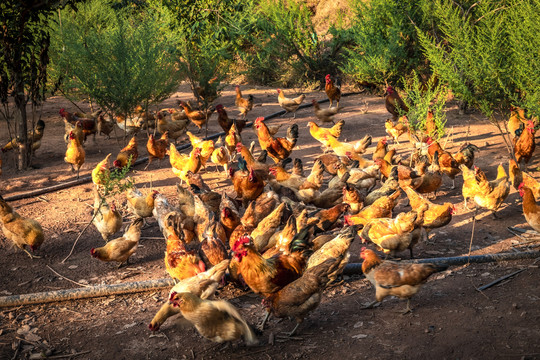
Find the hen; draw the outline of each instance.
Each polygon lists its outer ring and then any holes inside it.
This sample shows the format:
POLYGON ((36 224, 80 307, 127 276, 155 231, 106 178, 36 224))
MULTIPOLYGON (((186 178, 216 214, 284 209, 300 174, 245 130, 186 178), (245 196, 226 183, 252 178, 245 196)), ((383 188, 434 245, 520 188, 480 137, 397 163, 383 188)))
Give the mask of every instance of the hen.
POLYGON ((112 154, 110 152, 105 158, 105 159, 98 163, 94 169, 92 171, 91 175, 93 183, 98 186, 103 184, 109 180, 110 176, 110 169, 109 171, 110 166, 109 162, 112 154))
POLYGON ((39 257, 34 255, 33 255, 24 248, 28 246, 33 252, 40 247, 44 240, 44 235, 42 227, 36 220, 20 216, 0 195, 0 220, 3 232, 5 237, 10 240, 19 248, 28 254, 30 258, 39 257))
POLYGON ((247 100, 243 97, 239 86, 236 86, 235 89, 236 92, 235 103, 244 119, 245 119, 249 111, 251 111, 253 107, 254 100, 253 95, 249 94, 247 100))
POLYGON ((106 243, 110 237, 121 229, 122 225, 122 217, 119 211, 117 211, 114 202, 109 206, 105 199, 101 198, 96 190, 94 190, 94 206, 93 223, 102 236, 106 243))
POLYGON ((365 167, 369 165, 367 161, 361 156, 371 144, 372 140, 371 135, 366 135, 360 140, 359 140, 353 144, 349 143, 341 142, 332 136, 324 135, 323 137, 326 146, 330 147, 338 156, 342 157, 346 157, 352 160, 358 160, 361 168, 365 167))
POLYGON ((165 257, 164 260, 167 273, 174 279, 181 280, 189 278, 205 271, 205 265, 204 263, 195 251, 188 251, 186 248, 184 243, 176 233, 171 232, 167 240, 166 245, 165 257))
POLYGON ((394 142, 395 144, 396 142, 399 146, 399 137, 404 134, 408 133, 408 125, 402 121, 401 117, 395 125, 392 120, 393 119, 388 119, 386 120, 385 125, 386 133, 392 137, 394 142))
POLYGON ((535 141, 535 127, 534 122, 529 120, 524 130, 519 137, 513 139, 514 150, 514 154, 516 159, 517 164, 521 167, 521 162, 523 159, 525 166, 528 164, 533 155, 536 146, 535 141))
POLYGON ((158 191, 151 191, 145 196, 141 191, 134 187, 126 192, 127 204, 129 209, 135 216, 139 218, 143 218, 152 217, 152 212, 154 208, 154 202, 157 195, 159 194, 158 191))
POLYGON ((434 141, 430 138, 427 139, 428 149, 428 154, 432 162, 435 152, 439 153, 438 154, 438 159, 439 163, 440 171, 445 174, 452 179, 453 184, 451 189, 455 189, 455 177, 460 171, 459 164, 450 153, 442 149, 438 142, 434 141))
POLYGON ((208 109, 206 113, 202 111, 198 110, 192 110, 187 103, 186 103, 182 101, 180 104, 184 110, 186 115, 190 121, 198 127, 198 132, 199 134, 202 128, 206 123, 208 119, 213 112, 215 108, 208 109))
POLYGON ((95 135, 97 131, 97 123, 96 119, 101 112, 101 111, 96 112, 92 114, 75 113, 71 113, 62 108, 59 112, 62 117, 68 122, 74 125, 80 120, 82 127, 84 135, 84 140, 86 140, 87 136, 93 134, 94 136, 94 142, 95 140, 95 135))
POLYGON ((164 158, 167 152, 169 145, 168 135, 168 131, 166 131, 162 134, 161 139, 155 140, 153 134, 150 134, 147 144, 147 150, 149 154, 149 161, 145 169, 146 170, 150 165, 153 159, 157 158, 160 164, 162 159, 164 158))
POLYGON ((334 101, 336 101, 336 108, 340 107, 339 106, 339 102, 341 97, 341 83, 339 78, 338 77, 335 83, 334 82, 330 74, 325 75, 325 92, 330 101, 329 108, 331 108, 333 104, 334 101))
POLYGON ((508 177, 501 163, 497 170, 497 176, 495 180, 489 181, 484 177, 486 176, 477 169, 478 188, 479 190, 474 196, 474 200, 477 205, 491 211, 494 218, 496 218, 496 212, 508 196, 510 189, 510 182, 508 181, 508 177))
POLYGON ((319 127, 316 123, 312 122, 308 122, 309 130, 312 137, 318 141, 326 147, 331 147, 328 145, 327 138, 332 138, 332 137, 336 139, 340 137, 343 127, 345 123, 343 119, 336 124, 330 128, 319 127))
POLYGON ((72 172, 77 171, 77 180, 79 177, 79 172, 81 167, 85 161, 85 152, 82 146, 79 141, 71 131, 69 137, 70 140, 65 155, 64 161, 70 164, 72 172))
POLYGON ((386 296, 395 296, 401 299, 407 299, 407 305, 405 313, 412 311, 410 307, 410 298, 418 292, 422 283, 426 281, 428 277, 437 272, 443 271, 447 269, 448 265, 437 265, 428 263, 418 264, 407 264, 388 261, 382 261, 375 252, 369 249, 362 248, 361 257, 363 259, 362 268, 363 273, 375 288, 376 292, 376 301, 367 306, 368 308, 382 301, 386 296))
POLYGON ((188 292, 180 293, 173 292, 169 300, 173 306, 179 307, 184 318, 193 324, 199 333, 206 338, 217 343, 237 340, 243 337, 246 344, 251 346, 258 343, 255 334, 251 328, 233 305, 224 300, 220 300, 214 301, 206 299, 202 299, 196 295, 188 292))
POLYGON ((344 218, 346 224, 350 226, 355 225, 359 225, 364 226, 371 220, 376 218, 391 217, 393 208, 397 205, 397 201, 401 194, 401 191, 397 190, 390 195, 381 197, 376 200, 370 205, 364 208, 358 213, 354 215, 346 215, 344 218))
POLYGON ((277 89, 278 97, 278 102, 281 107, 286 111, 286 113, 292 112, 293 114, 293 118, 297 117, 296 116, 296 112, 297 110, 304 100, 306 96, 303 94, 295 98, 288 98, 286 97, 281 89, 277 89))
POLYGON ((514 159, 509 159, 509 177, 512 185, 517 191, 519 186, 523 182, 525 186, 531 189, 536 199, 540 199, 540 182, 539 182, 527 172, 522 172, 517 164, 514 159))
POLYGON ((219 104, 217 105, 216 106, 216 110, 218 114, 218 116, 217 120, 219 124, 225 133, 229 133, 228 132, 231 128, 231 127, 235 122, 239 133, 241 133, 246 124, 246 120, 231 119, 229 118, 227 113, 223 106, 224 105, 219 104))
POLYGON ((385 102, 385 106, 388 112, 393 115, 393 121, 397 120, 401 116, 405 114, 409 111, 408 107, 406 106, 400 96, 392 86, 388 86, 386 90, 385 102))
POLYGON ((168 137, 174 140, 176 144, 177 139, 181 137, 186 131, 187 126, 190 120, 186 119, 174 120, 169 121, 165 119, 161 112, 158 112, 157 117, 157 129, 159 133, 163 134, 166 132, 168 133, 168 137))
POLYGON ((331 122, 334 123, 333 116, 337 114, 340 110, 340 108, 338 107, 330 107, 327 109, 321 109, 321 108, 318 102, 314 99, 313 98, 312 103, 314 110, 315 116, 323 123, 327 122, 331 122))
POLYGON ((177 176, 183 181, 187 182, 188 180, 187 176, 188 172, 197 173, 200 169, 202 164, 201 159, 201 148, 195 148, 191 151, 189 155, 183 154, 180 153, 172 143, 169 151, 169 158, 173 173, 177 176))
MULTIPOLYGON (((27 136, 30 145, 33 152, 35 152, 41 145, 41 140, 43 136, 44 132, 45 124, 41 119, 36 124, 35 129, 28 131, 27 136)), ((21 143, 20 137, 16 137, 18 138, 13 139, 0 149, 3 153, 20 147, 21 143)))
POLYGON ((201 160, 201 164, 204 168, 207 161, 211 156, 215 148, 213 140, 204 140, 194 135, 190 131, 186 132, 190 140, 191 144, 193 148, 201 148, 200 156, 201 160))
POLYGON ((405 187, 403 188, 406 193, 409 200, 410 204, 413 209, 423 209, 427 204, 427 209, 423 214, 423 221, 420 225, 425 228, 428 232, 432 229, 441 227, 446 225, 450 222, 455 211, 453 204, 448 202, 441 205, 435 204, 431 202, 426 198, 418 193, 410 187, 405 187))
POLYGON ((92 248, 90 252, 91 256, 105 262, 115 261, 120 263, 119 268, 124 262, 127 266, 129 258, 136 250, 138 246, 142 224, 142 219, 135 219, 129 226, 122 237, 109 241, 105 246, 98 248, 92 248))
POLYGON ((138 157, 138 147, 137 149, 138 143, 135 135, 130 140, 128 144, 121 150, 117 156, 115 161, 113 161, 113 165, 118 168, 123 168, 129 164, 130 164, 131 168, 135 163, 138 157))
POLYGON ((458 164, 459 165, 463 164, 470 169, 473 165, 475 157, 475 152, 479 151, 479 149, 476 145, 472 144, 464 144, 457 153, 453 155, 454 158, 458 164))
POLYGON ((298 125, 296 124, 291 125, 288 129, 286 138, 278 137, 275 138, 269 133, 268 128, 264 122, 264 118, 258 117, 255 121, 255 127, 257 130, 257 136, 259 140, 259 143, 262 149, 267 151, 269 156, 277 163, 282 160, 289 157, 298 139, 298 125))
POLYGON ((234 189, 237 195, 237 198, 242 198, 245 204, 248 201, 255 200, 263 192, 265 184, 263 179, 251 168, 248 169, 244 160, 241 157, 238 162, 240 170, 236 171, 232 168, 229 169, 229 175, 232 180, 234 189))
POLYGON ((523 200, 522 203, 522 207, 524 216, 527 222, 535 231, 540 232, 540 205, 537 204, 534 196, 532 190, 523 183, 521 183, 518 188, 519 188, 519 193, 523 200))

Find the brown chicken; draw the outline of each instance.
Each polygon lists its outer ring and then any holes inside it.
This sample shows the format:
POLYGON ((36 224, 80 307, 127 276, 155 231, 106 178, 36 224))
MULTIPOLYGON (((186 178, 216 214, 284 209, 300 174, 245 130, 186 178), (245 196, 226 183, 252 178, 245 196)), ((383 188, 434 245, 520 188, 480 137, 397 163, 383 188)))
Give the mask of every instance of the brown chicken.
POLYGON ((268 131, 268 129, 262 117, 258 117, 255 121, 255 127, 257 130, 257 136, 259 140, 259 143, 262 149, 267 151, 269 156, 277 163, 285 158, 289 157, 298 139, 298 125, 296 124, 291 125, 288 129, 286 138, 278 137, 274 138, 268 131))
POLYGON ((105 262, 115 261, 120 263, 119 267, 123 265, 123 263, 128 264, 129 257, 136 251, 139 242, 142 224, 142 219, 135 219, 129 226, 122 237, 109 241, 105 246, 98 248, 92 248, 90 252, 91 256, 105 262))
POLYGON ((473 165, 475 157, 475 152, 480 150, 479 149, 476 145, 472 144, 464 144, 457 153, 453 155, 454 158, 458 164, 459 165, 463 164, 469 168, 471 168, 473 165))
POLYGON ((107 242, 109 238, 121 229, 122 225, 122 216, 119 211, 117 211, 113 201, 109 207, 109 205, 106 200, 101 198, 96 190, 94 190, 94 209, 93 218, 92 222, 100 233, 105 241, 107 242))
POLYGON ((354 187, 347 183, 346 182, 342 190, 343 196, 343 203, 349 204, 349 213, 352 215, 356 214, 363 208, 364 198, 364 194, 354 187))
POLYGON ((438 158, 440 170, 441 172, 451 178, 453 183, 452 188, 453 190, 455 187, 455 177, 460 171, 459 164, 450 153, 442 149, 438 142, 434 141, 430 138, 427 139, 428 149, 428 154, 432 162, 435 152, 438 152, 438 158))
POLYGON ((63 118, 74 126, 78 121, 81 121, 83 131, 84 135, 84 141, 90 135, 94 135, 94 142, 95 140, 95 135, 97 131, 97 123, 96 119, 99 115, 101 111, 91 114, 73 113, 67 112, 63 107, 59 112, 62 117, 63 118))
MULTIPOLYGON (((208 299, 213 297, 217 289, 219 284, 222 280, 229 265, 230 260, 223 260, 223 261, 210 269, 204 272, 178 282, 171 290, 169 293, 169 299, 172 293, 191 293, 203 299, 208 299)), ((166 320, 172 316, 180 313, 180 309, 171 305, 168 300, 167 300, 156 314, 149 325, 149 329, 152 331, 157 331, 166 320)))
POLYGON ((70 142, 68 145, 65 155, 64 161, 70 164, 72 172, 77 172, 77 180, 79 177, 80 167, 84 164, 85 160, 85 152, 82 146, 79 141, 71 131, 69 136, 70 142))
POLYGON ((44 235, 42 227, 36 220, 20 216, 0 195, 0 220, 3 233, 6 238, 10 240, 19 248, 28 254, 30 258, 39 257, 32 254, 25 249, 27 245, 33 252, 40 247, 44 240, 44 235))
MULTIPOLYGON (((44 132, 45 124, 41 119, 36 124, 35 129, 28 131, 27 136, 30 145, 33 152, 35 152, 41 145, 41 140, 43 136, 44 132)), ((17 138, 13 139, 0 149, 3 153, 20 147, 20 140, 17 136, 17 138)))
POLYGON ((294 335, 308 313, 316 309, 321 301, 323 291, 329 281, 328 278, 329 273, 333 273, 340 264, 341 258, 331 258, 319 264, 306 270, 299 279, 292 282, 263 300, 268 312, 279 318, 290 317, 294 317, 296 321, 296 325, 290 333, 287 333, 288 337, 294 335))
POLYGON ((431 202, 426 198, 418 193, 410 187, 404 187, 403 189, 406 193, 412 209, 422 209, 427 205, 427 209, 423 214, 423 221, 420 225, 425 228, 427 232, 435 228, 439 228, 446 225, 451 221, 453 213, 455 212, 455 208, 452 203, 447 202, 441 205, 435 204, 431 202))
POLYGON ((427 172, 424 167, 428 165, 424 162, 423 166, 417 167, 420 171, 419 173, 421 177, 421 182, 415 189, 418 193, 422 194, 426 194, 433 193, 435 194, 442 184, 442 173, 441 173, 438 161, 438 152, 435 152, 432 165, 431 163, 427 172))
POLYGON ((396 142, 399 146, 399 137, 404 134, 408 133, 408 125, 402 121, 401 117, 398 122, 394 124, 394 123, 391 119, 387 119, 385 123, 385 125, 386 133, 392 137, 395 144, 396 142))
POLYGON ((84 133, 82 128, 82 124, 79 120, 74 124, 72 124, 68 122, 64 119, 65 128, 65 134, 64 139, 66 144, 69 144, 70 139, 69 138, 70 133, 73 132, 74 135, 78 140, 81 145, 83 145, 85 141, 85 138, 84 133))
POLYGON ((243 337, 246 344, 250 346, 258 343, 255 334, 251 328, 233 305, 224 300, 214 300, 203 299, 191 293, 186 292, 182 293, 173 292, 169 299, 172 305, 179 308, 184 318, 194 325, 197 330, 201 335, 210 340, 219 343, 238 340, 243 337))
POLYGON ((536 199, 540 199, 540 183, 536 179, 526 172, 522 172, 517 164, 514 159, 509 159, 509 175, 512 186, 517 190, 520 184, 522 183, 530 189, 531 189, 536 199))
POLYGON ((522 205, 523 213, 525 218, 527 222, 535 231, 540 232, 540 205, 537 204, 532 190, 523 183, 518 186, 520 196, 523 198, 522 205))
POLYGON ((334 101, 336 101, 336 107, 339 107, 339 103, 341 96, 341 84, 339 78, 337 80, 334 84, 334 82, 330 74, 325 75, 325 92, 330 101, 329 108, 332 107, 334 101))
POLYGON ((149 154, 149 161, 145 169, 146 170, 150 165, 153 159, 157 158, 160 164, 162 159, 165 157, 169 146, 168 131, 165 131, 159 140, 155 140, 153 134, 150 134, 147 144, 147 150, 149 154))
POLYGON ((114 129, 114 122, 105 119, 105 115, 101 114, 100 114, 97 119, 97 126, 96 130, 99 135, 103 134, 103 135, 107 136, 108 139, 110 139, 110 135, 111 133, 114 129))
POLYGON ((418 187, 422 181, 421 177, 412 169, 406 166, 402 165, 391 165, 387 160, 383 159, 375 159, 375 164, 379 166, 380 171, 382 175, 388 178, 389 177, 393 167, 398 167, 398 180, 401 186, 410 186, 414 188, 418 187))
POLYGON ((335 116, 341 109, 338 107, 330 107, 327 109, 322 109, 317 101, 318 100, 313 99, 312 102, 313 107, 315 115, 322 123, 329 122, 330 122, 334 123, 333 116, 335 116))
POLYGON ((98 163, 94 169, 93 169, 91 174, 93 183, 96 185, 104 185, 104 183, 108 181, 110 177, 110 165, 109 161, 112 154, 110 152, 105 158, 105 159, 98 163))
POLYGON ((536 146, 535 143, 535 125, 533 121, 529 120, 525 128, 519 137, 513 139, 514 150, 514 154, 516 159, 517 164, 521 167, 521 161, 523 160, 526 167, 533 155, 536 146))
POLYGON ((225 146, 222 146, 215 148, 210 158, 211 162, 216 166, 216 171, 218 171, 218 166, 222 166, 226 174, 227 172, 228 174, 228 167, 230 160, 230 156, 228 151, 226 147, 225 146))
POLYGON ((506 124, 507 126, 508 131, 512 139, 516 137, 516 131, 521 128, 524 128, 527 122, 527 120, 524 115, 525 115, 523 110, 519 108, 515 108, 512 106, 511 108, 510 117, 506 124))
POLYGON ((395 296, 401 299, 407 299, 407 305, 405 313, 412 311, 410 307, 410 298, 418 292, 422 283, 426 281, 428 277, 437 272, 443 271, 447 269, 448 265, 438 265, 426 263, 422 264, 407 264, 388 261, 382 261, 375 252, 369 249, 362 248, 361 257, 363 259, 362 268, 363 273, 375 288, 376 294, 376 300, 365 308, 369 308, 378 303, 388 296, 395 296))
POLYGON ((324 154, 317 157, 316 159, 322 161, 326 172, 332 175, 336 175, 338 170, 341 166, 348 166, 351 161, 346 157, 340 157, 334 154, 324 154))
POLYGON ((373 160, 374 161, 378 159, 384 159, 388 151, 387 140, 386 138, 381 138, 377 143, 376 149, 373 153, 372 161, 373 160))
POLYGON ((397 92, 392 86, 388 86, 386 90, 385 102, 385 106, 388 112, 393 115, 392 121, 395 121, 401 116, 407 113, 409 110, 397 92))
POLYGON ((129 162, 131 167, 134 165, 138 157, 138 147, 137 149, 138 144, 137 140, 135 136, 133 136, 127 145, 127 146, 122 149, 117 156, 115 161, 113 161, 113 165, 118 168, 122 168, 127 166, 129 162))
POLYGON ((162 113, 158 111, 157 118, 157 129, 159 133, 164 134, 166 131, 168 134, 168 138, 173 139, 176 143, 178 138, 180 138, 186 131, 187 126, 189 123, 189 119, 172 120, 170 121, 166 120, 162 113))
POLYGON ((165 265, 167 273, 174 279, 181 280, 189 278, 207 270, 204 263, 195 251, 188 251, 183 241, 178 236, 175 232, 171 232, 167 240, 165 255, 165 265))
POLYGON ((286 112, 287 113, 292 112, 293 114, 293 118, 297 117, 296 116, 296 112, 297 110, 304 100, 306 96, 303 94, 295 98, 288 98, 286 97, 281 89, 277 89, 278 97, 278 102, 281 108, 282 107, 286 112))
POLYGON ((315 230, 314 234, 325 232, 330 230, 336 226, 338 221, 344 213, 349 210, 349 204, 341 203, 329 209, 325 209, 319 210, 314 213, 309 214, 310 222, 312 218, 318 220, 315 225, 315 230))
POLYGON ((235 89, 236 92, 235 103, 244 119, 245 119, 249 111, 251 111, 253 107, 254 101, 254 97, 250 94, 247 99, 243 97, 239 86, 236 86, 235 89))
POLYGON ((263 179, 251 168, 248 169, 244 161, 240 157, 239 162, 239 170, 236 171, 232 168, 229 169, 229 176, 231 177, 235 191, 237 195, 237 198, 241 198, 246 203, 248 201, 255 200, 263 192, 265 184, 263 179))
POLYGON ((135 216, 141 218, 145 218, 153 216, 152 212, 154 208, 154 202, 155 198, 159 192, 154 190, 149 192, 146 196, 141 193, 137 188, 134 187, 126 193, 128 207, 135 216))
POLYGON ((215 109, 214 108, 208 109, 206 113, 202 111, 198 110, 192 110, 187 103, 186 103, 182 101, 180 104, 183 108, 189 120, 198 127, 198 133, 200 132, 202 128, 206 123, 215 109))
POLYGON ((280 203, 274 210, 258 223, 256 228, 250 233, 251 240, 256 250, 261 253, 275 245, 276 239, 272 242, 269 241, 277 231, 281 224, 286 205, 285 203, 280 203))
POLYGON ((229 133, 228 132, 235 121, 239 133, 241 133, 246 124, 246 121, 244 120, 235 119, 235 120, 229 118, 227 113, 223 105, 219 104, 217 105, 216 106, 216 110, 218 114, 218 116, 217 120, 219 124, 225 133, 229 133))
POLYGON ((392 217, 392 210, 397 205, 397 201, 401 194, 401 191, 397 190, 390 195, 382 196, 376 200, 370 205, 362 209, 358 214, 352 215, 345 215, 344 219, 346 224, 350 226, 355 225, 361 225, 360 229, 371 220, 377 218, 388 217, 392 217))
POLYGON ((372 139, 370 135, 366 135, 360 140, 354 143, 347 143, 339 141, 333 137, 324 135, 323 138, 326 143, 325 145, 331 148, 338 156, 342 157, 346 157, 350 159, 359 161, 360 168, 362 168, 370 165, 368 161, 361 156, 367 149, 371 143, 372 139))

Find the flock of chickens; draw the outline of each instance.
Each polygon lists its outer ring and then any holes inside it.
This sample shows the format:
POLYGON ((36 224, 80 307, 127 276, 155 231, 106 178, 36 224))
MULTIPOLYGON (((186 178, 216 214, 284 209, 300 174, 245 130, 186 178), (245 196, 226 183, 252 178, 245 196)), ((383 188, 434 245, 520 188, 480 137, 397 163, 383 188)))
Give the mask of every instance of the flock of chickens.
MULTIPOLYGON (((309 121, 309 132, 325 149, 308 172, 299 158, 292 159, 298 138, 299 127, 295 122, 287 129, 285 138, 275 136, 280 126, 269 126, 262 117, 253 121, 261 151, 256 157, 253 143, 249 146, 243 143, 241 135, 253 105, 253 96, 244 97, 236 86, 236 104, 243 119, 230 119, 223 105, 218 105, 208 113, 193 109, 188 103, 180 102, 181 109, 165 109, 153 114, 139 109, 135 119, 108 119, 99 112, 88 116, 59 110, 65 122, 68 145, 64 159, 78 172, 85 159, 83 144, 88 135, 110 134, 114 123, 133 136, 126 147, 118 153, 113 163, 117 169, 133 164, 139 156, 137 130, 154 124, 160 137, 149 136, 146 145, 150 160, 162 160, 168 155, 173 173, 181 179, 175 199, 169 199, 155 190, 144 194, 134 187, 126 191, 127 205, 134 217, 122 237, 111 239, 122 228, 122 216, 112 201, 110 205, 100 193, 110 174, 110 154, 91 171, 95 194, 93 223, 107 244, 91 250, 91 256, 103 261, 126 263, 137 248, 145 219, 155 217, 165 239, 164 260, 166 271, 177 283, 148 327, 156 332, 168 317, 180 313, 205 337, 217 343, 242 339, 249 345, 257 343, 257 335, 236 308, 226 301, 213 299, 217 288, 227 280, 262 296, 267 315, 259 328, 263 329, 269 316, 296 318, 297 325, 288 336, 294 334, 306 316, 320 304, 324 289, 339 278, 350 257, 349 249, 357 234, 362 242, 391 257, 408 250, 412 259, 414 246, 432 231, 450 223, 455 209, 452 203, 437 204, 428 199, 428 193, 435 197, 445 175, 453 179, 462 172, 465 207, 469 198, 479 207, 496 212, 508 195, 511 184, 522 194, 524 217, 534 229, 540 231, 540 209, 535 200, 540 194, 540 184, 520 168, 521 161, 528 163, 534 151, 534 123, 519 109, 514 109, 507 125, 513 139, 515 159, 510 160, 508 174, 500 164, 496 179, 490 181, 481 169, 473 165, 475 154, 479 149, 468 143, 456 154, 447 153, 432 137, 436 129, 430 112, 424 129, 414 132, 407 127, 406 106, 392 86, 386 90, 385 105, 392 118, 385 122, 386 131, 396 144, 400 135, 407 134, 414 150, 410 159, 403 159, 388 147, 386 138, 379 140, 370 159, 365 155, 373 139, 368 135, 353 143, 339 141, 344 120, 325 128, 309 121), (236 196, 212 190, 200 175, 202 169, 209 171, 209 163, 223 167, 236 196), (201 130, 214 110, 226 135, 216 142, 200 138, 185 129, 191 121, 201 130), (176 141, 186 132, 193 148, 189 154, 181 154, 169 139, 176 141), (393 210, 404 194, 411 207, 410 211, 393 214, 393 210)), ((448 267, 431 264, 407 264, 381 259, 375 251, 364 247, 361 252, 363 274, 375 287, 376 299, 371 306, 390 295, 409 300, 429 276, 448 267)), ((0 196, 0 218, 5 236, 30 255, 25 246, 35 251, 44 240, 43 231, 36 221, 19 215, 0 196)), ((313 100, 315 116, 323 122, 333 122, 332 117, 340 110, 341 87, 327 74, 325 90, 330 102, 329 109, 323 109, 313 100)), ((278 89, 278 102, 283 109, 294 114, 305 98, 304 94, 291 100, 278 89)), ((38 124, 33 134, 43 133, 44 124, 38 124)), ((6 151, 15 146, 14 140, 1 149, 6 151)))

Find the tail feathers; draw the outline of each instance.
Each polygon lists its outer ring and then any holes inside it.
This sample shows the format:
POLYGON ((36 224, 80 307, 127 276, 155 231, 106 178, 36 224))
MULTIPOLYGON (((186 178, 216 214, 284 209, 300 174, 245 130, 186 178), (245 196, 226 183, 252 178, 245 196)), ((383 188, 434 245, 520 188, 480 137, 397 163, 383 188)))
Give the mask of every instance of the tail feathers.
POLYGON ((288 128, 286 137, 288 141, 294 144, 295 145, 299 135, 298 130, 298 126, 297 124, 293 124, 288 128))
POLYGON ((258 340, 253 330, 246 321, 241 315, 235 307, 226 301, 222 300, 220 301, 216 301, 212 302, 213 306, 219 310, 228 314, 238 322, 242 329, 244 339, 247 345, 254 345, 258 344, 258 340))
POLYGON ((303 176, 303 164, 301 159, 297 158, 295 158, 293 162, 293 168, 292 170, 293 174, 300 175, 298 176, 303 176))
POLYGON ((321 263, 308 269, 303 273, 308 274, 312 274, 318 277, 321 281, 321 283, 328 283, 328 275, 334 272, 340 265, 343 258, 343 254, 336 258, 332 257, 332 258, 327 259, 321 263))
POLYGON ((345 122, 344 120, 340 120, 339 122, 335 124, 332 128, 329 129, 330 134, 335 137, 338 138, 340 137, 345 122))
POLYGON ((310 255, 311 251, 309 248, 309 240, 311 232, 310 231, 317 222, 314 222, 305 227, 299 232, 296 235, 291 242, 289 249, 290 253, 300 252, 304 256, 307 258, 308 255, 310 255))
POLYGON ((425 265, 428 265, 434 270, 433 273, 440 272, 447 270, 450 267, 446 264, 436 264, 435 264, 430 263, 425 265))
POLYGON ((354 146, 355 153, 356 152, 361 154, 364 153, 367 149, 372 143, 372 137, 369 135, 365 135, 363 139, 359 140, 354 146))

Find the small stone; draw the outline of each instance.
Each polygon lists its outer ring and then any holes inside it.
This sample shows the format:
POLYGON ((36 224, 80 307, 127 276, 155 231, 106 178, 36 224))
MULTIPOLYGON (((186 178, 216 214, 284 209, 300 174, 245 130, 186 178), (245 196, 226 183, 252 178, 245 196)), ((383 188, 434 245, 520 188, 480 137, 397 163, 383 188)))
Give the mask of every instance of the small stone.
POLYGON ((487 277, 491 275, 489 272, 484 272, 486 273, 482 273, 481 276, 482 277, 487 277))
POLYGON ((363 325, 363 323, 364 322, 360 321, 356 323, 356 325, 355 323, 353 327, 356 328, 362 327, 363 325))
POLYGON ((71 265, 67 267, 69 268, 67 269, 73 270, 78 268, 78 265, 71 265))
POLYGON ((364 334, 360 334, 356 335, 353 335, 352 338, 359 339, 363 339, 368 337, 368 335, 364 334))

